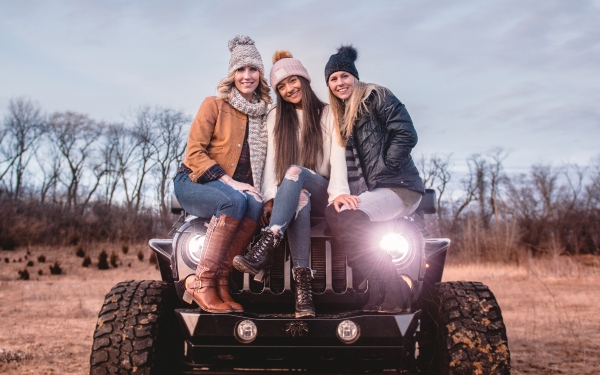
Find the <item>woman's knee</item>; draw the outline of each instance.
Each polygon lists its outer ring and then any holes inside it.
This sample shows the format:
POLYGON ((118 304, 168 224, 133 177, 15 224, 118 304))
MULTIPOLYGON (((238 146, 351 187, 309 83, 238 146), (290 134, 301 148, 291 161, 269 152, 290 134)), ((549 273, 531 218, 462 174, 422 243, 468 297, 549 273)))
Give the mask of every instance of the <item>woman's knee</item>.
POLYGON ((284 177, 285 179, 293 181, 298 181, 300 177, 306 174, 310 173, 315 174, 312 170, 295 165, 293 165, 288 168, 284 177))

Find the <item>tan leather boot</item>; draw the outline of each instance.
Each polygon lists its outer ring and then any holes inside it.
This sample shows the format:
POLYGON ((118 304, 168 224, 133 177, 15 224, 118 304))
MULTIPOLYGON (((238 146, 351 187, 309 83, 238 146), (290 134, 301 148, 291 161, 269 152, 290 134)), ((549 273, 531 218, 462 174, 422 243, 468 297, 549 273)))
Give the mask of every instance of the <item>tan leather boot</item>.
POLYGON ((239 224, 238 220, 231 218, 223 214, 218 218, 213 216, 208 226, 201 258, 196 269, 196 273, 194 279, 186 286, 186 290, 183 297, 184 301, 188 303, 195 301, 202 310, 213 313, 227 313, 232 311, 231 306, 223 301, 217 292, 218 282, 216 278, 221 267, 221 263, 226 251, 228 250, 234 234, 239 224))
POLYGON ((247 247, 259 226, 259 224, 245 217, 240 222, 234 237, 224 258, 221 264, 221 268, 217 276, 217 292, 220 298, 226 303, 230 305, 235 312, 244 312, 243 306, 233 300, 229 292, 229 277, 232 266, 233 259, 236 255, 240 255, 247 247))

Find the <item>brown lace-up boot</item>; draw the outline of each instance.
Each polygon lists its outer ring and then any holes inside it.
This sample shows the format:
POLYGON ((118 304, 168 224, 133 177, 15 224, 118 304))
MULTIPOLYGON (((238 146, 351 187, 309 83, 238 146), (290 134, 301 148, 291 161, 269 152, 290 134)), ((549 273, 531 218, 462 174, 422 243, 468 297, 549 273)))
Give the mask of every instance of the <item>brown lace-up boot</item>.
POLYGON ((259 224, 245 217, 240 222, 234 237, 221 263, 221 267, 217 275, 217 294, 224 302, 230 305, 235 312, 244 312, 243 306, 233 300, 229 292, 229 277, 232 266, 233 259, 236 255, 240 255, 247 247, 259 226, 259 224))
POLYGON ((217 291, 218 283, 217 276, 221 267, 221 263, 225 253, 228 249, 239 223, 239 221, 223 214, 218 218, 213 216, 208 226, 204 247, 201 258, 196 269, 196 273, 194 279, 186 286, 186 290, 183 296, 184 301, 188 303, 196 302, 202 310, 213 313, 227 313, 232 311, 232 307, 221 299, 217 291))

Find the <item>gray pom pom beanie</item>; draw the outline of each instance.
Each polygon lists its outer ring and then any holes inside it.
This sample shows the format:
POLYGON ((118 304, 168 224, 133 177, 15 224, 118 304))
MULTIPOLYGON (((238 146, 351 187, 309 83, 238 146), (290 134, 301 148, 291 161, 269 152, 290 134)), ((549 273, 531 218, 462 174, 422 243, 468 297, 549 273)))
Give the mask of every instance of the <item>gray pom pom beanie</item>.
POLYGON ((241 67, 250 66, 256 68, 264 77, 264 68, 261 56, 256 47, 255 48, 255 43, 250 37, 243 35, 238 35, 228 41, 228 47, 231 53, 229 64, 228 73, 231 74, 241 67))
POLYGON ((332 55, 327 63, 325 67, 325 78, 327 83, 331 74, 338 71, 343 71, 347 72, 351 74, 359 80, 359 75, 354 63, 358 57, 357 50, 351 45, 346 46, 342 46, 338 49, 338 53, 332 55))

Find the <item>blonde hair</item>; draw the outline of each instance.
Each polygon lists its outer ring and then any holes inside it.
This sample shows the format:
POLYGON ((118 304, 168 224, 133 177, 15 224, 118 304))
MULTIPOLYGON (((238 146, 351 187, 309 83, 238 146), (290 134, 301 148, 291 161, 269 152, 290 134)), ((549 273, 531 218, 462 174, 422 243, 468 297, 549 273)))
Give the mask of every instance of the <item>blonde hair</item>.
POLYGON ((352 133, 358 116, 369 111, 366 100, 374 91, 377 96, 377 100, 381 100, 382 92, 387 89, 383 87, 375 84, 361 82, 354 76, 354 89, 351 97, 347 99, 345 105, 343 101, 339 98, 329 89, 330 106, 333 114, 335 129, 340 135, 340 145, 344 146, 352 133))
MULTIPOLYGON (((233 98, 233 89, 235 86, 235 72, 220 81, 217 87, 217 98, 228 101, 233 98)), ((267 105, 271 104, 270 92, 270 88, 263 74, 259 72, 259 83, 257 88, 255 92, 267 105)))

